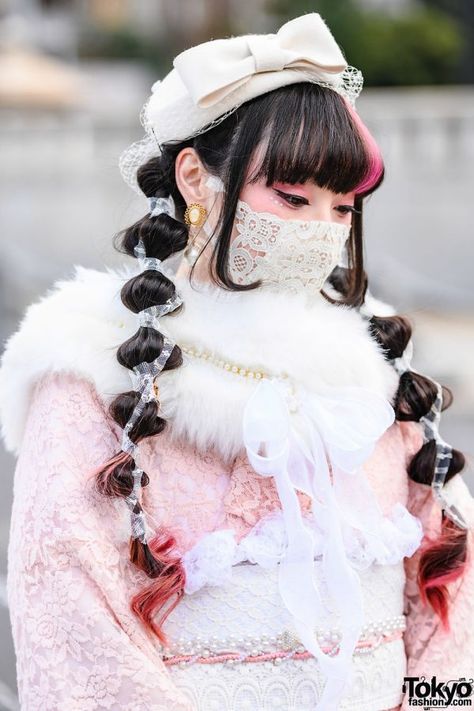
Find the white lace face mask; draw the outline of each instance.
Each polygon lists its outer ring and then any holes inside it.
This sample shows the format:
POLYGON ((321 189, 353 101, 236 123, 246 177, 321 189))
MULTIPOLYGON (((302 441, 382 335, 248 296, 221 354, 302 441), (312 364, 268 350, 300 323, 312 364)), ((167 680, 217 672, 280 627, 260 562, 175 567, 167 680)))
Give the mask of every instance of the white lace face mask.
MULTIPOLYGON (((304 292, 311 296, 319 295, 320 291, 328 277, 341 260, 350 231, 350 225, 317 220, 308 221, 283 219, 271 213, 254 211, 246 202, 238 200, 234 223, 236 234, 229 248, 229 273, 234 282, 245 285, 262 278, 262 284, 277 290, 287 290, 293 293, 304 292)), ((222 188, 222 184, 214 178, 207 183, 217 191, 222 188)))
POLYGON ((296 293, 304 292, 314 295, 319 293, 324 283, 341 259, 350 230, 349 225, 317 220, 309 221, 283 219, 271 213, 254 211, 247 203, 238 200, 234 224, 237 232, 229 248, 229 268, 232 279, 239 284, 247 284, 259 279, 270 285, 296 293))

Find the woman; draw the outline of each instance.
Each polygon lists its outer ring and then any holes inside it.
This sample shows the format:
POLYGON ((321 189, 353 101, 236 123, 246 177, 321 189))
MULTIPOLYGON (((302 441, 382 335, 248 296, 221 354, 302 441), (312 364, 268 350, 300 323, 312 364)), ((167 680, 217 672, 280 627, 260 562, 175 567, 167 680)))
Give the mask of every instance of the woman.
POLYGON ((410 368, 411 328, 408 320, 369 296, 362 258, 362 213, 364 200, 383 180, 383 163, 376 144, 353 106, 362 84, 360 73, 348 65, 324 21, 314 12, 286 23, 276 35, 250 35, 205 43, 181 53, 164 81, 155 83, 143 114, 147 136, 123 154, 120 167, 126 180, 149 199, 149 213, 120 235, 120 250, 138 260, 138 266, 102 272, 82 268, 31 307, 5 349, 0 374, 3 434, 7 447, 18 455, 9 552, 8 590, 22 709, 217 709, 357 709, 366 711, 409 707, 421 676, 446 682, 469 674, 473 659, 473 575, 468 567, 474 506, 460 474, 465 458, 443 441, 438 432, 439 414, 451 401, 448 390, 410 368), (182 256, 175 274, 167 259, 182 256))

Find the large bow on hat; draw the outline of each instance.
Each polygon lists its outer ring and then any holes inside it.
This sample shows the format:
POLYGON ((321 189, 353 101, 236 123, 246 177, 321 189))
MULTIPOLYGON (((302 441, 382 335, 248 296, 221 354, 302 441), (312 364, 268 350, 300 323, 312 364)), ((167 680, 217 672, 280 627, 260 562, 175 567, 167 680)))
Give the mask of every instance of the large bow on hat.
POLYGON ((174 60, 173 64, 193 100, 199 107, 206 108, 219 102, 229 94, 250 80, 253 75, 264 72, 278 72, 288 69, 302 70, 319 80, 331 82, 332 76, 340 73, 347 67, 347 63, 339 47, 325 22, 318 13, 309 13, 289 21, 282 26, 276 34, 256 35, 246 35, 210 41, 191 48, 179 54, 174 60))

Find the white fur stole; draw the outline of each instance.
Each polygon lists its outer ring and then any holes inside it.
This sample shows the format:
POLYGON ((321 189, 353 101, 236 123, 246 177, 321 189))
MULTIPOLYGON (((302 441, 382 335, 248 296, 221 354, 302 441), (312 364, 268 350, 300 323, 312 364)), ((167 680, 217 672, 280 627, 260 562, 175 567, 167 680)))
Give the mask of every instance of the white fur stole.
MULTIPOLYGON (((200 348, 233 365, 272 374, 285 373, 315 393, 330 386, 359 385, 380 394, 392 403, 398 384, 398 375, 384 358, 382 349, 370 335, 367 323, 357 311, 345 306, 333 306, 322 298, 307 306, 303 296, 258 289, 246 292, 230 292, 211 285, 190 285, 186 278, 173 277, 184 302, 183 310, 161 317, 158 329, 179 345, 200 348)), ((107 403, 120 393, 131 389, 130 372, 116 361, 116 351, 119 345, 137 331, 137 317, 122 304, 120 294, 121 285, 138 272, 136 267, 102 271, 76 266, 72 279, 57 281, 44 297, 29 306, 17 330, 7 341, 0 368, 0 425, 6 448, 15 454, 19 452, 33 385, 42 374, 51 371, 71 371, 93 382, 99 396, 107 403)), ((228 371, 204 359, 183 354, 184 365, 172 371, 163 371, 159 377, 161 415, 167 419, 172 436, 187 438, 202 451, 213 445, 227 461, 242 449, 242 415, 245 404, 256 385, 255 380, 228 371)))

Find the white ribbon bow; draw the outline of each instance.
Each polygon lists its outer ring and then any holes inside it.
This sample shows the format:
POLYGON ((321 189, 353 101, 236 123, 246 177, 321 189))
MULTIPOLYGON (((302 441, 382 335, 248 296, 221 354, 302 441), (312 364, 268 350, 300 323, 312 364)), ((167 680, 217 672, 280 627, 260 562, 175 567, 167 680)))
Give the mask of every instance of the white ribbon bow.
POLYGON ((304 70, 317 80, 331 82, 334 74, 339 74, 347 67, 347 63, 338 45, 325 22, 318 13, 310 13, 286 22, 276 34, 258 35, 247 35, 209 41, 184 51, 175 58, 173 64, 195 104, 203 108, 210 107, 250 80, 253 75, 263 72, 278 72, 288 69, 304 70))
POLYGON ((364 624, 360 579, 346 555, 343 537, 343 520, 376 537, 382 517, 372 491, 360 467, 372 452, 378 439, 394 420, 394 412, 389 402, 374 392, 358 387, 333 388, 330 395, 313 395, 301 388, 296 392, 299 403, 297 427, 291 425, 283 383, 276 379, 265 379, 259 383, 246 405, 243 418, 243 437, 250 463, 261 476, 273 476, 281 503, 287 535, 287 547, 279 568, 279 590, 285 605, 292 615, 296 631, 303 644, 318 660, 322 670, 328 678, 318 707, 320 711, 334 711, 351 681, 352 655, 364 624), (327 656, 320 647, 314 632, 327 615, 328 609, 323 603, 314 576, 314 535, 304 523, 296 490, 302 491, 311 498, 314 517, 323 534, 322 574, 331 602, 331 608, 340 614, 343 633, 337 657, 327 656), (366 522, 365 516, 374 518, 366 522))

